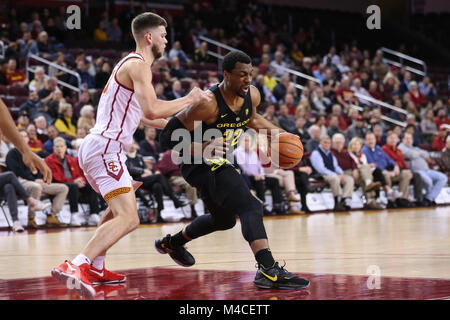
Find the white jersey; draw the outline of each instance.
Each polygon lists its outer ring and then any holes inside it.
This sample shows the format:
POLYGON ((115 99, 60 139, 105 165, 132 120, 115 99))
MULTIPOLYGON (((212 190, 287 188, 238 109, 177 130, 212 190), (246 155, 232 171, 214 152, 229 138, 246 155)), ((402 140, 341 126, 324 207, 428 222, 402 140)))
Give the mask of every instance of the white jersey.
POLYGON ((91 134, 100 135, 110 140, 114 140, 122 144, 124 150, 128 151, 132 144, 133 139, 133 135, 138 126, 143 113, 134 93, 134 90, 126 87, 118 82, 116 74, 120 67, 127 59, 134 58, 138 58, 144 60, 140 54, 133 52, 122 58, 115 67, 101 95, 97 111, 96 124, 90 131, 91 134))

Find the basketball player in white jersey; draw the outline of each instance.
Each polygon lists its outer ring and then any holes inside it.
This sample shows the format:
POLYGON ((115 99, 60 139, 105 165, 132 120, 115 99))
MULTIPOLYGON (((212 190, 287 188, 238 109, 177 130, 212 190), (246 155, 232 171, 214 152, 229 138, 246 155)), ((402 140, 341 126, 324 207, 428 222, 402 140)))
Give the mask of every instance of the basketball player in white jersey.
POLYGON ((151 64, 162 55, 167 41, 165 37, 167 24, 163 18, 153 13, 143 13, 134 18, 131 25, 133 35, 136 42, 136 50, 125 57, 116 65, 103 91, 99 102, 95 127, 91 129, 90 133, 84 140, 79 150, 79 163, 88 181, 95 190, 102 195, 109 206, 103 215, 95 233, 81 253, 71 261, 67 260, 58 267, 52 270, 52 276, 84 296, 95 296, 93 284, 122 282, 126 280, 126 276, 105 269, 104 262, 106 251, 120 239, 137 228, 139 224, 134 190, 142 183, 134 183, 125 166, 126 157, 125 153, 131 146, 134 133, 140 121, 149 126, 163 128, 167 122, 164 118, 168 117, 189 106, 211 99, 209 94, 196 87, 187 96, 171 101, 165 101, 157 99, 152 83, 151 64))

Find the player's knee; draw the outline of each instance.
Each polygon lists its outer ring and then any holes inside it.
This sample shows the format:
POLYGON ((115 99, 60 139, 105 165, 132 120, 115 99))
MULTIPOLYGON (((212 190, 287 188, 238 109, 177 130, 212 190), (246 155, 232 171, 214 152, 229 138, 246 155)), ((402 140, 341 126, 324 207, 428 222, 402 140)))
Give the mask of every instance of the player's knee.
POLYGON ((135 216, 128 216, 126 219, 126 223, 127 229, 129 232, 133 231, 137 229, 140 223, 139 219, 137 215, 133 215, 135 216))
POLYGON ((216 221, 218 226, 220 229, 221 230, 227 230, 233 228, 236 224, 236 218, 233 216, 232 216, 225 219, 221 219, 217 221, 216 221))

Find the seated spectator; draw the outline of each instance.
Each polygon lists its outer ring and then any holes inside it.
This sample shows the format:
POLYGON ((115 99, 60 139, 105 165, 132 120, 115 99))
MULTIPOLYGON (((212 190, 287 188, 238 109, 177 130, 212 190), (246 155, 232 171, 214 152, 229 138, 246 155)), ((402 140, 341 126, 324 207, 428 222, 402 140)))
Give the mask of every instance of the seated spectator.
POLYGON ((312 125, 308 130, 309 135, 310 139, 306 141, 306 143, 305 148, 306 152, 311 152, 313 151, 319 146, 321 138, 322 133, 320 127, 316 125, 312 125))
POLYGON ((78 163, 78 159, 67 154, 67 146, 65 140, 60 137, 56 137, 53 142, 54 153, 46 157, 45 160, 52 172, 53 181, 57 183, 61 183, 65 185, 69 188, 68 197, 71 215, 70 226, 80 226, 86 223, 84 215, 78 211, 78 206, 80 194, 87 199, 88 205, 89 203, 90 212, 88 224, 92 226, 97 225, 100 219, 99 213, 100 211, 99 196, 92 188, 87 181, 78 163))
POLYGON ((448 178, 446 175, 440 172, 430 169, 428 163, 430 155, 427 151, 413 146, 413 136, 409 133, 405 133, 402 142, 398 147, 402 152, 408 166, 414 173, 418 173, 420 175, 425 186, 426 192, 424 201, 426 205, 435 206, 436 204, 435 200, 444 186, 447 184, 448 178))
POLYGON ((116 17, 114 17, 106 30, 108 40, 113 41, 119 42, 121 40, 122 36, 122 31, 119 25, 118 18, 116 17))
POLYGON ((269 54, 263 54, 261 58, 261 62, 258 66, 258 68, 259 74, 264 76, 270 67, 270 58, 269 54))
POLYGON ((312 166, 317 173, 321 175, 326 182, 330 185, 335 201, 334 211, 338 211, 351 210, 350 204, 351 202, 354 184, 354 180, 351 176, 347 176, 339 165, 336 158, 331 151, 331 140, 329 136, 322 136, 320 139, 320 145, 311 153, 311 157, 310 159, 312 166))
POLYGON ((57 89, 50 95, 52 96, 50 100, 42 107, 41 112, 44 116, 46 119, 48 123, 53 123, 57 117, 58 115, 59 105, 62 103, 66 103, 66 100, 64 99, 62 91, 58 89, 57 89))
POLYGON ((326 80, 326 75, 325 70, 326 72, 326 67, 322 62, 317 69, 313 71, 313 73, 314 77, 318 79, 321 83, 325 80, 326 80))
MULTIPOLYGON (((378 123, 373 126, 373 133, 375 134, 376 140, 376 144, 380 146, 381 147, 386 144, 386 133, 385 133, 381 124, 378 123)), ((365 133, 364 135, 360 138, 365 137, 365 133)))
POLYGON ((433 109, 428 109, 425 113, 423 118, 420 123, 421 130, 423 134, 433 136, 437 134, 438 130, 436 124, 434 120, 434 114, 433 109))
POLYGON ((44 147, 48 154, 54 153, 53 152, 53 141, 56 137, 60 136, 64 138, 65 138, 66 143, 69 148, 71 147, 71 141, 67 139, 67 135, 64 134, 59 132, 57 128, 53 125, 49 125, 47 129, 47 132, 48 140, 44 143, 44 147))
POLYGON ((37 46, 39 51, 39 55, 43 58, 46 59, 50 59, 52 55, 54 52, 53 45, 50 43, 48 35, 46 31, 41 31, 38 36, 37 42, 37 46))
POLYGON ((30 120, 34 120, 35 117, 37 117, 43 106, 42 102, 39 99, 39 97, 36 91, 31 91, 28 96, 28 100, 19 107, 19 115, 23 115, 27 116, 30 120))
POLYGON ((197 188, 193 187, 183 178, 180 170, 178 165, 173 162, 172 157, 175 156, 173 150, 168 150, 163 153, 159 161, 155 164, 153 169, 163 174, 172 186, 179 186, 185 191, 187 199, 188 199, 191 211, 191 219, 195 218, 198 215, 195 209, 195 205, 198 201, 197 188))
POLYGON ((447 114, 447 112, 445 108, 442 107, 437 110, 437 114, 435 118, 435 122, 437 127, 440 128, 442 124, 445 124, 450 125, 450 118, 447 114))
POLYGON ((342 107, 343 105, 344 112, 347 112, 350 108, 350 103, 356 104, 357 102, 354 96, 354 92, 350 88, 350 80, 347 76, 342 79, 341 87, 336 90, 336 98, 338 102, 342 107))
MULTIPOLYGON (((173 202, 176 209, 184 206, 188 204, 178 199, 169 183, 165 177, 157 171, 153 172, 147 167, 142 156, 137 153, 139 146, 134 140, 130 149, 127 153, 126 165, 130 174, 134 180, 143 182, 141 189, 147 190, 153 193, 156 199, 157 205, 157 222, 164 222, 161 216, 161 211, 164 210, 164 206, 163 195, 168 196, 173 202)), ((142 200, 145 206, 149 207, 150 205, 148 201, 138 188, 136 191, 136 196, 142 200)))
MULTIPOLYGON (((53 227, 62 227, 67 225, 60 222, 57 216, 62 209, 69 190, 68 187, 63 184, 51 182, 53 183, 48 184, 43 181, 41 172, 37 169, 36 173, 32 173, 30 169, 24 163, 21 153, 15 147, 8 152, 6 159, 6 163, 8 170, 12 171, 17 177, 19 181, 27 192, 35 199, 40 199, 43 192, 44 193, 53 197, 51 211, 46 220, 46 225, 53 227)), ((31 207, 29 208, 28 215, 28 227, 35 228, 39 228, 35 221, 35 214, 31 207)), ((29 141, 27 132, 23 129, 18 130, 27 145, 29 141)))
POLYGON ((94 41, 103 42, 108 40, 108 38, 105 25, 105 21, 104 20, 100 20, 98 25, 97 27, 94 31, 94 37, 93 35, 94 41))
POLYGON ((267 106, 263 115, 264 118, 277 126, 279 126, 279 123, 277 115, 275 113, 275 105, 272 103, 267 106))
POLYGON ((18 196, 26 201, 29 207, 29 211, 38 211, 47 209, 52 205, 42 203, 41 201, 30 196, 30 195, 19 182, 16 176, 13 172, 2 172, 0 175, 0 196, 5 199, 13 222, 12 228, 13 232, 23 232, 24 229, 20 222, 18 218, 18 205, 17 201, 18 196))
POLYGON ((167 93, 167 99, 170 100, 174 100, 182 97, 186 94, 185 93, 179 80, 175 80, 172 84, 172 89, 171 91, 167 93))
POLYGON ((287 88, 290 82, 289 74, 285 73, 282 74, 280 82, 274 87, 274 88, 272 92, 274 96, 277 100, 279 102, 283 101, 284 98, 287 92, 287 88))
MULTIPOLYGON (((82 59, 78 61, 76 70, 75 70, 79 75, 81 79, 81 85, 84 89, 85 90, 95 88, 95 83, 94 79, 90 73, 88 71, 89 67, 89 63, 86 59, 82 59)), ((77 86, 79 85, 78 81, 80 81, 74 76, 73 75, 70 81, 73 85, 77 86)))
POLYGON ((180 41, 175 41, 173 45, 173 46, 169 52, 169 59, 171 60, 174 58, 172 57, 177 57, 181 63, 188 63, 189 61, 189 60, 186 54, 182 49, 182 47, 180 41))
POLYGON ((46 82, 47 82, 44 76, 44 68, 42 67, 36 67, 34 75, 34 79, 29 83, 28 87, 30 91, 38 91, 42 89, 44 89, 46 82))
POLYGON ((273 205, 272 214, 283 213, 281 191, 278 179, 275 178, 265 177, 264 170, 253 145, 253 138, 250 134, 246 134, 239 140, 239 146, 234 151, 234 156, 237 164, 241 170, 242 175, 247 183, 248 187, 256 191, 256 197, 264 204, 264 214, 271 214, 266 207, 265 192, 266 188, 270 189, 272 195, 273 205))
POLYGON ((339 104, 335 104, 332 106, 332 110, 331 114, 332 116, 336 116, 338 117, 339 125, 338 125, 340 130, 342 131, 346 131, 348 127, 349 124, 348 121, 349 120, 345 113, 343 113, 342 108, 339 104))
POLYGON ((333 115, 331 115, 330 118, 328 127, 327 131, 327 135, 331 137, 338 133, 342 133, 342 132, 339 127, 339 116, 333 115))
POLYGON ((450 136, 449 134, 446 138, 446 144, 445 148, 441 151, 439 155, 435 160, 437 163, 442 172, 443 172, 448 176, 450 176, 450 136))
POLYGON ((65 133, 73 137, 76 137, 76 126, 72 123, 72 119, 73 113, 71 104, 67 103, 64 103, 59 106, 58 116, 54 124, 58 131, 62 133, 65 133))
POLYGON ((289 110, 286 104, 284 103, 280 105, 280 106, 278 118, 278 121, 281 128, 287 131, 292 133, 296 131, 295 118, 291 115, 289 114, 289 110))
POLYGON ((171 62, 170 75, 175 78, 180 80, 181 79, 189 78, 184 68, 180 65, 180 61, 178 57, 173 57, 172 59, 171 57, 171 62))
POLYGON ((95 88, 100 89, 104 88, 107 83, 108 80, 111 75, 111 66, 109 62, 103 62, 101 69, 101 70, 96 73, 94 79, 95 84, 95 88))
POLYGON ((363 138, 364 137, 368 130, 365 122, 363 116, 359 115, 358 115, 355 120, 353 124, 348 127, 347 132, 347 140, 351 140, 355 137, 363 138))
MULTIPOLYGON (((48 71, 49 78, 50 77, 54 77, 58 79, 63 80, 63 77, 68 79, 67 73, 64 71, 59 69, 54 66, 50 65, 48 71), (63 76, 66 75, 65 77, 63 76)), ((53 63, 61 67, 67 68, 67 65, 65 61, 65 57, 63 52, 59 51, 58 51, 56 55, 56 59, 53 63)))
POLYGON ((45 157, 47 153, 45 151, 42 141, 39 140, 37 136, 37 132, 36 128, 34 124, 29 124, 27 128, 26 129, 28 136, 29 140, 28 145, 32 151, 36 153, 41 156, 45 157))
POLYGON ((301 201, 296 196, 296 189, 294 173, 292 170, 287 170, 275 167, 272 162, 268 154, 268 141, 266 135, 259 134, 257 137, 258 144, 256 150, 263 167, 265 178, 269 177, 278 179, 280 187, 285 189, 286 196, 289 208, 288 211, 289 214, 297 214, 301 213, 297 208, 296 203, 301 201))
POLYGON ((208 46, 207 42, 203 41, 202 41, 199 47, 194 51, 194 55, 193 60, 195 62, 202 63, 211 61, 210 60, 210 58, 207 52, 208 50, 208 46))
POLYGON ((57 87, 57 79, 55 78, 51 78, 49 79, 48 80, 46 86, 38 92, 39 99, 40 99, 43 104, 47 104, 53 97, 54 92, 58 89, 59 90, 57 87))
POLYGON ((331 108, 332 104, 332 102, 328 97, 324 96, 324 92, 322 88, 318 87, 319 88, 316 88, 312 97, 312 107, 316 110, 320 112, 329 112, 331 108))
POLYGON ((284 56, 282 52, 278 51, 274 53, 274 59, 270 64, 271 67, 274 68, 275 74, 280 77, 287 71, 283 68, 287 68, 289 66, 283 60, 284 56))
POLYGON ((437 96, 437 92, 435 87, 434 86, 432 82, 431 84, 430 77, 426 75, 418 85, 418 87, 421 93, 424 98, 430 100, 430 99, 434 101, 434 100, 437 96))
POLYGON ((297 118, 295 123, 296 125, 296 130, 292 133, 300 137, 301 141, 307 142, 311 138, 308 132, 307 127, 307 121, 304 117, 300 117, 298 118, 297 118))
POLYGON ((411 81, 410 84, 410 89, 408 92, 410 96, 412 103, 413 101, 415 105, 420 106, 424 100, 424 98, 422 94, 419 89, 416 81, 411 81))
POLYGON ((37 43, 32 37, 31 32, 28 31, 28 28, 27 31, 23 33, 23 35, 22 39, 17 39, 17 43, 19 47, 19 51, 20 57, 26 57, 30 54, 40 55, 39 54, 39 50, 37 44, 37 43))
POLYGON ((374 97, 373 98, 378 100, 382 100, 382 95, 380 91, 378 89, 378 83, 375 81, 371 81, 370 83, 368 92, 370 96, 374 97))
POLYGON ((160 154, 162 153, 162 149, 158 141, 156 141, 156 129, 151 127, 145 127, 144 131, 145 137, 145 139, 140 142, 139 145, 138 153, 143 156, 151 156, 155 159, 155 163, 159 161, 160 154))
POLYGON ((7 83, 8 85, 26 87, 28 83, 28 80, 23 70, 17 68, 17 63, 15 59, 9 59, 6 71, 6 75, 7 83))
POLYGON ((273 67, 269 67, 265 75, 264 76, 264 83, 267 88, 272 92, 275 87, 277 84, 277 80, 274 78, 275 74, 275 70, 273 67))
MULTIPOLYGON (((352 90, 356 93, 361 95, 370 96, 369 92, 361 85, 361 80, 358 78, 357 78, 353 80, 353 86, 351 86, 351 90, 352 90)), ((364 98, 358 97, 357 97, 360 106, 364 106, 370 104, 369 101, 365 100, 364 98)))
POLYGON ((36 135, 39 140, 43 143, 44 143, 49 139, 47 133, 47 122, 44 116, 39 116, 34 119, 34 123, 36 127, 36 135))
POLYGON ((442 124, 439 128, 438 134, 436 136, 433 141, 432 146, 433 150, 436 151, 442 151, 445 147, 445 141, 448 131, 447 126, 444 124, 442 124))
POLYGON ((80 113, 81 116, 78 120, 77 124, 77 128, 85 128, 88 133, 90 129, 94 127, 96 122, 95 118, 94 107, 91 105, 86 105, 81 108, 80 113))
POLYGON ((382 172, 386 181, 386 183, 389 187, 387 195, 387 198, 389 202, 388 207, 394 207, 394 201, 397 206, 404 207, 409 207, 408 194, 408 187, 413 176, 410 170, 401 170, 398 164, 394 160, 389 157, 381 147, 376 145, 376 140, 375 136, 372 132, 368 132, 365 137, 365 144, 362 150, 365 155, 366 155, 368 163, 374 163, 382 172), (399 188, 400 194, 397 194, 391 189, 393 182, 399 182, 399 188))
POLYGON ((76 119, 78 119, 80 116, 80 112, 82 107, 86 105, 94 105, 94 104, 88 91, 86 90, 81 93, 80 100, 76 102, 73 106, 73 113, 76 119))
POLYGON ((361 138, 355 137, 349 142, 348 151, 350 156, 355 162, 359 172, 359 183, 362 187, 366 200, 365 207, 369 209, 378 209, 381 207, 377 204, 376 200, 379 196, 378 188, 383 187, 387 195, 391 189, 387 184, 381 170, 373 163, 368 164, 367 158, 362 151, 363 146, 363 142, 361 138))

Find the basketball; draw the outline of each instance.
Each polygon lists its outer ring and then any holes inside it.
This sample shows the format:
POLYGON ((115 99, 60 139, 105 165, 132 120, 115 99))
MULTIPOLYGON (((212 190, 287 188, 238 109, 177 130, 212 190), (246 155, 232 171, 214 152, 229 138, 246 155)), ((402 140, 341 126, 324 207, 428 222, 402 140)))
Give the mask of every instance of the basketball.
POLYGON ((286 133, 282 133, 273 139, 271 143, 271 159, 273 164, 283 169, 288 169, 293 167, 297 165, 301 160, 303 156, 303 145, 299 137, 293 134, 284 132, 286 133))

